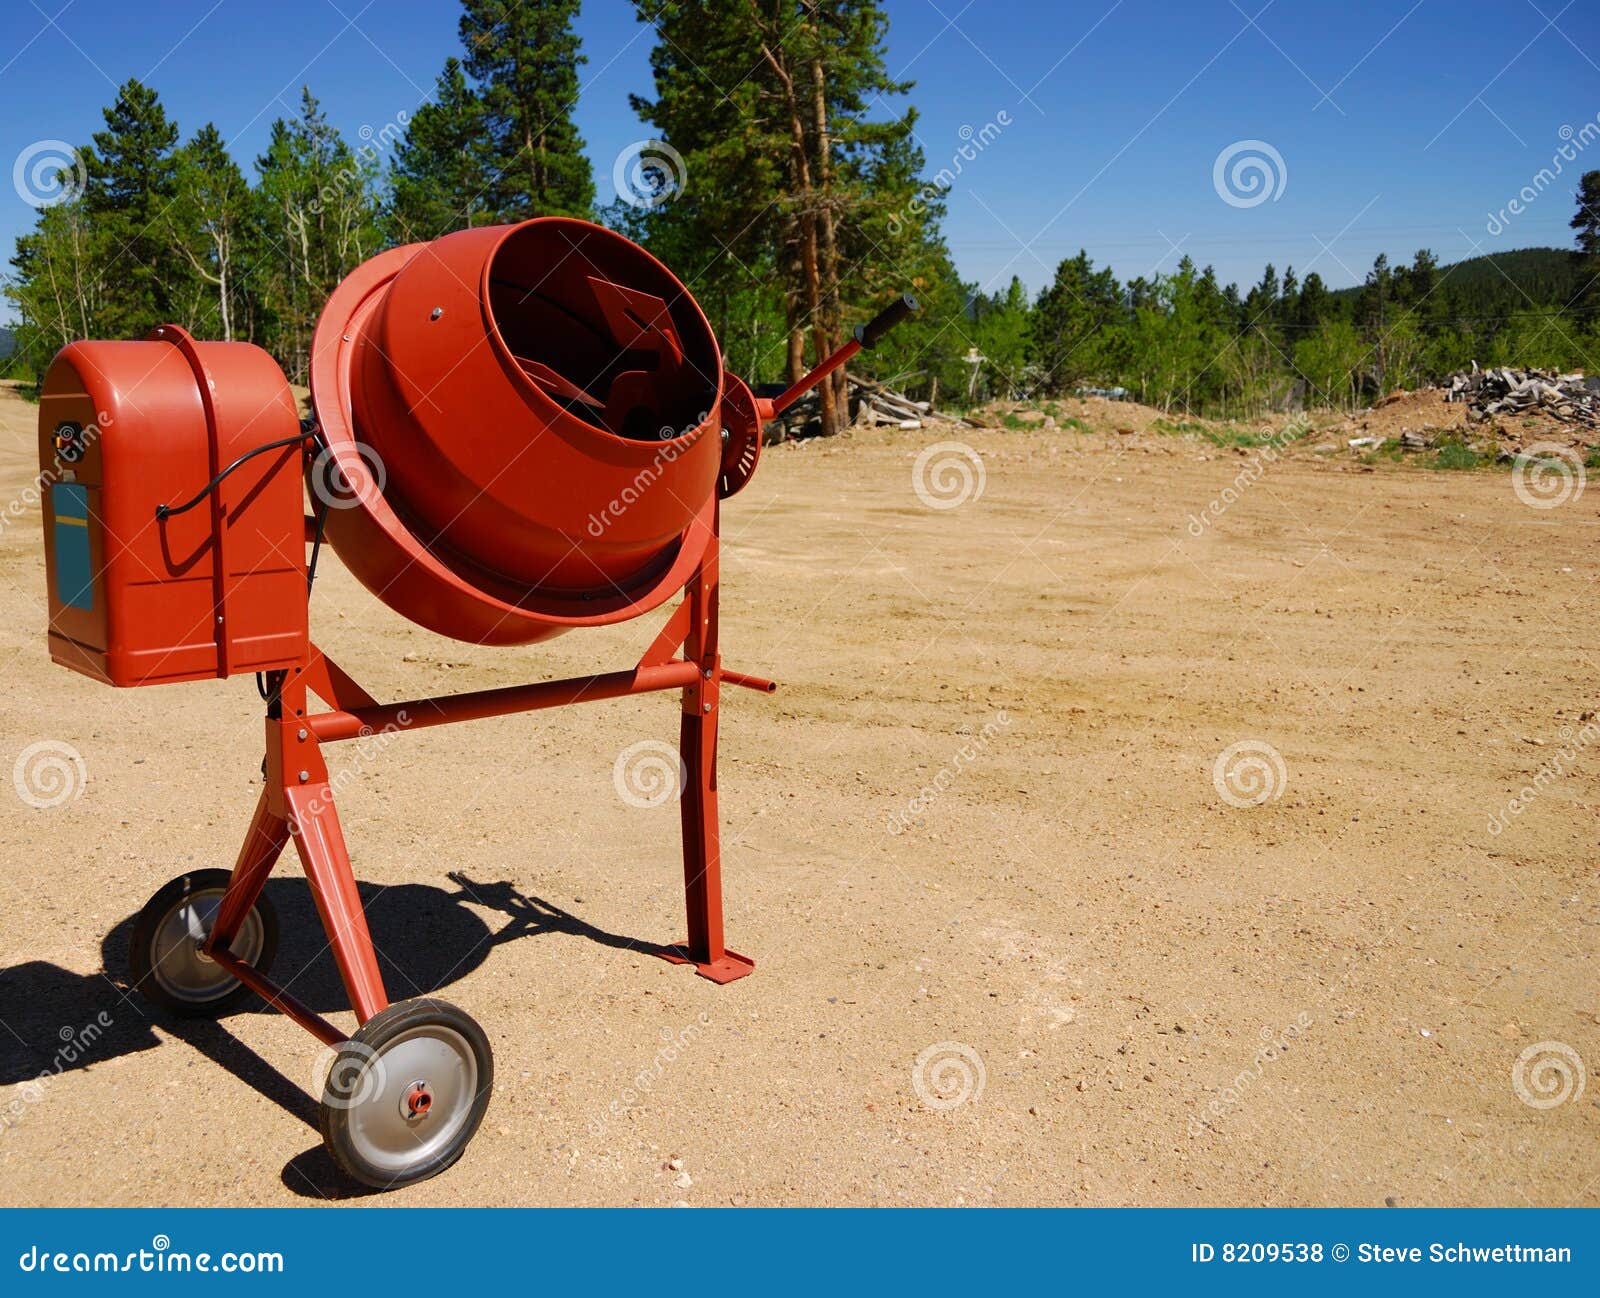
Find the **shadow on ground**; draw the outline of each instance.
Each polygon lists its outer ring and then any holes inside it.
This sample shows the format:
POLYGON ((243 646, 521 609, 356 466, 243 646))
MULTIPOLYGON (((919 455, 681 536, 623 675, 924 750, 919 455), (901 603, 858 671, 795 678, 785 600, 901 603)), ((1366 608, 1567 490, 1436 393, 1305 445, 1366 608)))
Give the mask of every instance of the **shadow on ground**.
MULTIPOLYGON (((113 927, 102 941, 103 971, 86 976, 37 960, 0 970, 0 1085, 21 1084, 12 1104, 37 1099, 62 1074, 158 1047, 184 1048, 163 1042, 155 1027, 200 1052, 316 1130, 319 1100, 231 1033, 227 1023, 236 1016, 272 1012, 256 997, 214 1020, 179 1018, 162 1012, 130 986, 127 947, 135 916, 130 915, 113 927)), ((507 882, 481 883, 452 872, 453 891, 426 884, 358 885, 389 997, 394 1000, 439 993, 483 964, 494 946, 521 937, 563 932, 620 950, 655 950, 657 945, 603 930, 507 882)), ((310 1008, 323 1015, 348 1013, 349 1005, 308 889, 301 878, 270 879, 264 891, 278 912, 281 937, 270 975, 310 1008)), ((340 1198, 367 1192, 339 1174, 320 1143, 285 1165, 284 1184, 305 1197, 340 1198)), ((308 1035, 307 1048, 320 1048, 308 1035)))

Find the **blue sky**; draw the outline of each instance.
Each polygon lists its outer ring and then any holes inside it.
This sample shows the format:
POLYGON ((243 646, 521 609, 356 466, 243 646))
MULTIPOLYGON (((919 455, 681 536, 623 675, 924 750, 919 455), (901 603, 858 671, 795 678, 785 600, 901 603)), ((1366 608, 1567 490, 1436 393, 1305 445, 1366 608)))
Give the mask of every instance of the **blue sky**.
MULTIPOLYGON (((1170 270, 1184 252, 1244 284, 1256 279, 1264 262, 1316 269, 1334 286, 1357 281, 1380 250, 1398 259, 1428 245, 1446 262, 1481 251, 1571 242, 1572 189, 1581 170, 1600 167, 1597 139, 1517 216, 1491 221, 1600 111, 1595 0, 1188 0, 1088 0, 890 0, 889 68, 918 83, 911 93, 931 174, 952 163, 967 136, 997 126, 950 188, 947 236, 962 276, 994 286, 1017 274, 1034 290, 1080 245, 1124 277, 1170 270), (1251 140, 1235 160, 1264 159, 1274 198, 1216 183, 1217 158, 1251 140)), ((351 139, 414 110, 457 45, 455 0, 159 0, 8 0, 0 58, 0 162, 8 168, 38 140, 86 141, 119 82, 132 75, 154 85, 186 134, 214 120, 249 173, 274 117, 290 113, 305 82, 351 139)), ((628 107, 629 92, 649 92, 650 34, 623 0, 586 0, 579 25, 588 61, 576 113, 605 202, 617 153, 647 134, 628 107)), ((8 251, 35 215, 11 185, 0 184, 0 244, 8 251)))

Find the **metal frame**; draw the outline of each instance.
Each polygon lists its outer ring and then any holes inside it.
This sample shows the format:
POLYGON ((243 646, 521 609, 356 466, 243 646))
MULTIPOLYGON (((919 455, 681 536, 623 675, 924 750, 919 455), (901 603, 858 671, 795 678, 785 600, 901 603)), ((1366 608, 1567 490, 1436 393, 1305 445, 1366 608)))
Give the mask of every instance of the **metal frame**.
POLYGON ((720 687, 724 683, 770 693, 774 682, 723 669, 718 648, 718 527, 677 608, 632 670, 381 705, 312 643, 303 662, 285 671, 268 673, 265 785, 203 951, 273 1006, 331 1046, 349 1038, 229 950, 284 847, 293 840, 357 1022, 364 1023, 389 1004, 356 885, 322 751, 323 744, 370 735, 386 728, 410 729, 672 689, 681 689, 680 757, 687 776, 680 798, 687 928, 686 942, 653 952, 671 962, 692 964, 698 974, 722 985, 753 972, 754 961, 727 949, 724 943, 716 759, 720 687), (331 706, 328 712, 311 711, 313 694, 331 706))

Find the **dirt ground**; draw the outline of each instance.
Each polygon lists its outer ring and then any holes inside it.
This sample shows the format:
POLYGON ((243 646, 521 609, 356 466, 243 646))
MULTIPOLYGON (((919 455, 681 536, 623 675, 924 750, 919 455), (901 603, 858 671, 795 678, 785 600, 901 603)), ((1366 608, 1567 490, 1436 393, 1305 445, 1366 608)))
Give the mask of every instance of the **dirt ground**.
MULTIPOLYGON (((431 730, 333 754, 348 764, 342 815, 393 997, 435 990, 486 1025, 498 1078, 486 1125, 455 1169, 381 1201, 396 1204, 1353 1204, 1600 1204, 1600 1078, 1600 942, 1597 592, 1600 484, 1552 509, 1521 503, 1508 470, 1453 474, 1296 456, 1268 463, 1181 437, 1060 429, 968 431, 921 467, 924 495, 958 507, 928 508, 916 490, 919 457, 949 432, 880 432, 769 450, 751 487, 725 509, 724 650, 729 666, 779 679, 780 693, 728 697, 721 748, 729 943, 758 960, 755 976, 721 988, 641 952, 682 935, 676 806, 632 807, 613 783, 618 754, 643 739, 675 740, 677 699, 650 697, 431 730)), ((321 1048, 285 1018, 248 1007, 212 1025, 167 1021, 122 987, 128 921, 155 888, 187 868, 231 864, 256 793, 260 708, 250 679, 113 692, 48 663, 38 508, 24 503, 0 530, 0 760, 47 739, 76 749, 87 778, 54 808, 0 796, 0 1199, 9 1204, 302 1204, 363 1199, 333 1171, 314 1128, 321 1048)), ((654 633, 656 620, 513 651, 465 647, 406 625, 328 560, 312 606, 316 638, 380 698, 398 698, 628 666, 654 633)), ((288 932, 273 973, 348 1026, 296 864, 286 859, 270 888, 288 932)), ((33 407, 0 393, 0 501, 18 501, 33 471, 33 407)))

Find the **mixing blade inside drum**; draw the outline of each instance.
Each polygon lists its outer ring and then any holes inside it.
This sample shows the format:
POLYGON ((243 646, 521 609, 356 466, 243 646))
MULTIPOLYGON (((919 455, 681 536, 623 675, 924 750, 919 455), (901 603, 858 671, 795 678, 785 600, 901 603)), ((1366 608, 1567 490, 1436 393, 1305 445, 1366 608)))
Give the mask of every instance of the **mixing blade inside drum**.
POLYGON ((645 259, 626 256, 628 248, 617 241, 586 238, 569 225, 533 225, 509 237, 495 255, 490 270, 490 311, 506 346, 525 374, 570 415, 627 440, 655 442, 680 436, 703 418, 716 396, 716 358, 704 353, 706 340, 681 289, 665 281, 645 259))

